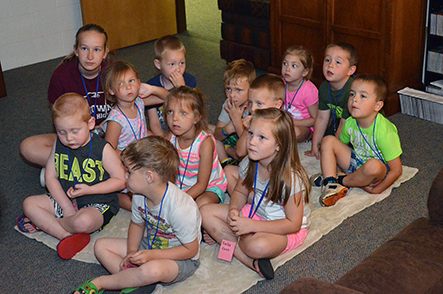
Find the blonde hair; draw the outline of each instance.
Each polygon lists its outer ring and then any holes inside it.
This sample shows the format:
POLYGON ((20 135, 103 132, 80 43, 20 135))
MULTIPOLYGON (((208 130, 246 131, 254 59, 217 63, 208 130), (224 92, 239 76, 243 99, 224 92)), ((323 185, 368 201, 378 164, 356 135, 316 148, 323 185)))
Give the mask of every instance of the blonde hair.
POLYGON ((235 60, 229 63, 228 64, 226 69, 224 73, 224 83, 226 84, 232 82, 230 81, 234 81, 234 83, 237 83, 239 79, 241 79, 246 78, 249 84, 256 78, 256 71, 255 73, 254 65, 250 62, 243 59, 238 59, 240 60, 235 60))
POLYGON ((176 149, 171 142, 160 136, 150 136, 132 142, 124 149, 121 155, 122 159, 126 166, 129 165, 133 165, 133 169, 137 170, 141 168, 154 171, 158 174, 164 183, 168 182, 171 179, 175 178, 179 165, 179 156, 176 149))
POLYGON ((82 96, 76 93, 66 93, 59 97, 55 102, 52 107, 52 118, 54 123, 57 118, 63 117, 67 117, 75 115, 79 115, 84 122, 88 123, 91 117, 90 107, 88 101, 82 96))
MULTIPOLYGON (((101 34, 105 37, 104 49, 108 49, 108 36, 105 30, 100 26, 96 24, 87 24, 83 26, 77 31, 75 38, 75 43, 73 48, 78 49, 79 44, 80 40, 80 35, 85 32, 92 31, 94 31, 101 34)), ((69 61, 75 58, 77 58, 74 51, 67 56, 63 59, 61 63, 64 63, 69 61)), ((108 58, 108 57, 109 56, 105 57, 108 58)))
POLYGON ((197 134, 204 130, 204 131, 208 131, 208 117, 207 110, 205 106, 205 97, 202 91, 198 88, 191 88, 187 86, 181 86, 174 89, 167 97, 163 105, 164 111, 165 121, 167 116, 167 115, 171 101, 176 101, 182 105, 185 105, 191 109, 196 117, 196 118, 200 118, 196 124, 196 130, 197 134))
MULTIPOLYGON (((301 180, 301 187, 304 191, 304 199, 305 203, 309 203, 309 195, 311 190, 311 186, 309 178, 301 163, 299 158, 295 131, 292 118, 290 114, 283 110, 275 108, 269 108, 265 109, 256 109, 251 120, 251 125, 259 118, 263 119, 268 124, 272 127, 272 132, 279 148, 274 158, 268 167, 271 176, 269 181, 269 191, 266 197, 266 201, 271 201, 275 203, 282 203, 286 205, 288 201, 292 187, 294 175, 301 180), (283 199, 283 194, 286 197, 283 199)), ((246 175, 246 177, 243 182, 249 189, 253 189, 255 174, 255 168, 258 162, 250 160, 246 175)), ((294 199, 296 205, 300 205, 301 198, 294 199)))
POLYGON ((137 79, 139 79, 139 74, 133 65, 125 61, 115 61, 108 66, 105 72, 103 86, 104 94, 106 99, 112 103, 117 103, 117 98, 109 92, 115 84, 117 80, 121 78, 126 72, 130 70, 135 73, 137 79))
POLYGON ((164 57, 164 55, 167 50, 174 51, 182 51, 186 52, 184 45, 181 40, 177 37, 173 35, 166 35, 157 40, 154 44, 154 46, 155 58, 161 61, 164 57))
POLYGON ((282 78, 274 74, 268 73, 263 75, 262 75, 253 80, 253 81, 250 85, 250 90, 265 89, 269 90, 272 93, 274 101, 278 101, 279 100, 283 102, 285 99, 285 86, 283 81, 282 78))
POLYGON ((292 46, 287 49, 283 55, 283 60, 285 59, 287 55, 292 55, 297 56, 300 60, 304 68, 308 70, 308 74, 305 78, 308 80, 310 80, 312 76, 313 72, 314 58, 309 50, 308 50, 302 46, 292 46))

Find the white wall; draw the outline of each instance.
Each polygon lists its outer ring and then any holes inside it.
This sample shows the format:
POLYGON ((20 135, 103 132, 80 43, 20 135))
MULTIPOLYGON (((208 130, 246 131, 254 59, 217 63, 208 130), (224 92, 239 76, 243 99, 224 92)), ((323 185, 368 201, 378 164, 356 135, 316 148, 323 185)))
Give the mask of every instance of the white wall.
POLYGON ((75 40, 75 33, 82 25, 80 0, 0 0, 0 59, 3 71, 67 55, 72 51, 75 40))

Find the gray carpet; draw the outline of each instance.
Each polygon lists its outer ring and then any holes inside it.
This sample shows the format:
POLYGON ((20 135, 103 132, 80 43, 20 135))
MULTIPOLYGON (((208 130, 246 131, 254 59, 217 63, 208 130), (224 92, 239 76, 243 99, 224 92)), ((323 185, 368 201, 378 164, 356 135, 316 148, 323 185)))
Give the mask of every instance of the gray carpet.
MULTIPOLYGON (((21 235, 13 229, 16 217, 22 213, 21 203, 27 196, 46 192, 39 184, 39 169, 31 167, 19 157, 18 147, 22 139, 32 135, 52 131, 50 115, 46 100, 47 85, 52 72, 61 60, 57 59, 5 72, 5 80, 8 93, 8 97, 0 99, 0 152, 1 156, 0 173, 3 177, 0 181, 0 261, 1 293, 67 293, 88 279, 107 273, 100 265, 88 264, 71 260, 65 261, 60 259, 55 252, 44 245, 21 235)), ((426 215, 426 198, 433 178, 443 166, 442 153, 443 126, 398 114, 390 118, 398 127, 403 149, 402 161, 404 165, 418 168, 419 172, 413 179, 401 185, 386 199, 350 218, 315 244, 276 271, 276 275, 274 281, 262 281, 245 293, 276 293, 292 281, 304 277, 312 277, 331 282, 335 281, 378 247, 415 219, 426 215)), ((216 123, 218 114, 224 98, 222 79, 225 63, 219 56, 218 43, 207 41, 184 34, 180 36, 187 49, 187 71, 195 76, 199 85, 207 96, 211 123, 216 123)), ((153 41, 121 50, 116 57, 125 59, 135 64, 144 81, 156 74, 153 64, 153 41)))

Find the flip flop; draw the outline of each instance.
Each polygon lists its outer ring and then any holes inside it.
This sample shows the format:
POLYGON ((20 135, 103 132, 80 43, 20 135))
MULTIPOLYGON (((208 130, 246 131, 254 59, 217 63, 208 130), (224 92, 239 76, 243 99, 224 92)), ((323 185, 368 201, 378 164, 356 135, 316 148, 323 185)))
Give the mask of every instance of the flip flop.
POLYGON ((80 292, 80 294, 100 294, 105 292, 103 291, 98 291, 97 287, 92 283, 90 282, 94 279, 91 279, 86 282, 73 291, 72 294, 76 291, 80 292))
POLYGON ((19 230, 24 233, 29 233, 29 232, 25 227, 24 225, 26 224, 30 224, 32 226, 36 229, 36 231, 40 232, 41 230, 41 229, 34 225, 25 214, 21 214, 23 215, 18 216, 16 220, 16 223, 19 230), (28 218, 29 221, 26 221, 23 219, 28 218))
POLYGON ((57 246, 57 252, 60 258, 65 259, 70 259, 73 257, 90 243, 90 234, 80 233, 79 233, 67 237, 61 240, 57 246))
POLYGON ((254 259, 253 262, 254 267, 256 268, 256 261, 257 261, 260 272, 266 279, 270 280, 274 278, 274 270, 270 261, 270 259, 254 259))

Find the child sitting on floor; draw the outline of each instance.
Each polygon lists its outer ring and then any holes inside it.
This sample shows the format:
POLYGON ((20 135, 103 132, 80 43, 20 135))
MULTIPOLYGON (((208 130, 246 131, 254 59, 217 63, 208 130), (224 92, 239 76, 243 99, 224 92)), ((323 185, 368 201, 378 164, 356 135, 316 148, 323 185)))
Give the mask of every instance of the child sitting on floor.
POLYGON ((396 127, 379 112, 382 108, 388 92, 387 84, 383 79, 375 75, 360 75, 352 82, 348 104, 348 109, 351 116, 346 120, 339 139, 334 136, 326 136, 323 140, 321 146, 321 167, 323 175, 314 175, 311 181, 316 184, 323 184, 322 193, 320 197, 320 204, 324 206, 331 206, 347 194, 348 187, 360 187, 367 192, 375 194, 381 193, 393 183, 402 173, 402 166, 400 158, 402 151, 398 134, 396 127), (337 166, 347 173, 337 177, 337 166))
POLYGON ((319 150, 323 137, 329 135, 334 135, 339 138, 344 122, 349 116, 348 107, 347 109, 350 86, 353 80, 352 75, 356 72, 359 56, 355 47, 350 44, 342 42, 336 42, 328 45, 325 51, 325 56, 323 62, 323 74, 326 80, 320 85, 319 92, 319 102, 317 116, 315 120, 311 150, 304 153, 308 156, 314 156, 319 160, 319 150))
MULTIPOLYGON (((154 45, 155 56, 154 65, 161 73, 147 81, 147 84, 165 89, 169 92, 178 87, 185 85, 194 88, 197 86, 195 77, 185 71, 186 69, 186 50, 181 40, 177 37, 173 35, 166 35, 157 40, 154 45)), ((167 124, 164 120, 163 111, 163 104, 147 107, 146 108, 150 130, 156 135, 163 136, 167 129, 167 124)))
POLYGON ((57 247, 57 254, 64 259, 70 259, 90 242, 90 233, 102 228, 117 214, 119 207, 117 193, 125 187, 124 169, 119 157, 112 147, 92 131, 95 125, 95 118, 91 116, 88 101, 78 94, 69 93, 63 95, 55 101, 52 110, 53 122, 57 134, 57 138, 46 165, 46 184, 50 194, 33 196, 24 199, 23 208, 24 214, 18 217, 17 226, 23 232, 33 233, 41 230, 61 240, 57 247))
MULTIPOLYGON (((144 100, 139 97, 140 82, 138 73, 134 66, 124 61, 115 61, 106 70, 104 77, 104 92, 107 100, 114 105, 108 116, 102 126, 105 133, 105 140, 111 144, 119 156, 126 146, 133 141, 153 134, 147 128, 145 113, 145 105, 144 100)), ((120 207, 127 210, 131 210, 131 194, 124 191, 118 194, 120 207)))
POLYGON ((215 140, 213 136, 207 132, 208 120, 207 112, 204 101, 205 98, 201 90, 192 88, 185 86, 180 86, 171 92, 165 101, 164 105, 165 115, 169 129, 167 137, 176 148, 180 157, 180 162, 176 184, 194 198, 199 207, 209 203, 223 203, 227 185, 227 181, 224 172, 218 159, 215 140))
POLYGON ((224 74, 224 81, 226 100, 222 105, 222 109, 218 118, 218 122, 215 127, 214 136, 217 141, 217 151, 219 159, 223 167, 231 164, 238 165, 238 158, 236 154, 236 144, 244 129, 242 119, 250 114, 247 109, 249 88, 250 83, 255 79, 256 75, 254 67, 252 63, 243 59, 239 59, 229 63, 224 74))
POLYGON ((122 153, 122 159, 127 171, 126 175, 128 187, 134 194, 132 204, 132 216, 127 239, 105 238, 100 239, 96 242, 94 250, 96 256, 100 263, 112 274, 98 277, 87 282, 76 289, 74 293, 98 293, 102 290, 114 290, 125 289, 121 293, 127 293, 137 289, 132 287, 142 287, 148 285, 152 285, 139 293, 150 293, 157 282, 170 284, 183 281, 192 275, 197 269, 199 265, 199 255, 201 235, 200 230, 201 218, 197 205, 190 196, 168 180, 174 178, 179 162, 179 157, 173 145, 165 139, 157 136, 150 136, 131 143, 122 153), (146 227, 148 232, 148 237, 143 237, 146 227))
POLYGON ((314 124, 318 109, 318 91, 315 85, 310 81, 313 71, 314 60, 311 53, 305 48, 301 46, 290 46, 283 55, 283 59, 281 73, 285 83, 286 95, 284 105, 284 109, 288 111, 294 120, 295 131, 297 136, 297 142, 303 142, 309 139, 314 130, 314 124))
MULTIPOLYGON (((240 176, 229 204, 206 205, 201 207, 202 219, 202 226, 217 243, 221 243, 223 239, 231 241, 238 240, 234 252, 234 256, 245 265, 256 271, 263 277, 271 280, 274 276, 274 271, 269 259, 294 249, 302 244, 307 235, 307 231, 310 224, 310 209, 308 204, 310 189, 309 179, 299 159, 293 121, 289 113, 280 109, 270 108, 256 110, 253 115, 249 129, 248 148, 248 156, 243 159, 239 166, 240 176)), ((212 240, 205 238, 209 245, 212 240)))

